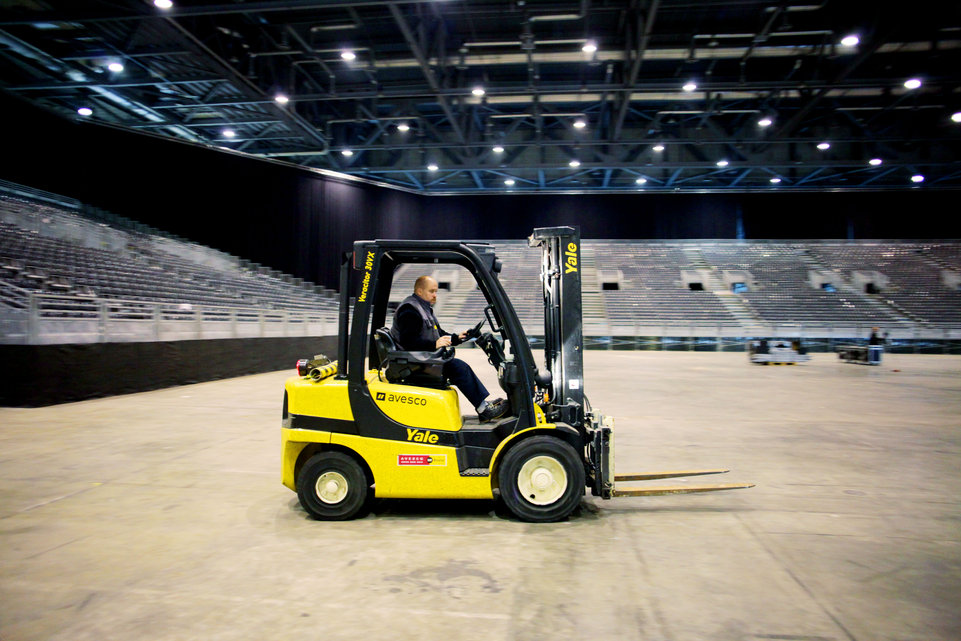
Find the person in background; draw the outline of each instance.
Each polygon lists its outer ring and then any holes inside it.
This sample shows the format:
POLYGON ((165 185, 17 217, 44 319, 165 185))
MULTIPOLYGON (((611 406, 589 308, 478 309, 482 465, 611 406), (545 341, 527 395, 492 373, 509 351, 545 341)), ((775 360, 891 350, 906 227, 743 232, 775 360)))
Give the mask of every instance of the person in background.
POLYGON ((881 339, 878 335, 878 327, 873 327, 868 343, 868 364, 880 364, 881 359, 881 355, 883 348, 881 339))

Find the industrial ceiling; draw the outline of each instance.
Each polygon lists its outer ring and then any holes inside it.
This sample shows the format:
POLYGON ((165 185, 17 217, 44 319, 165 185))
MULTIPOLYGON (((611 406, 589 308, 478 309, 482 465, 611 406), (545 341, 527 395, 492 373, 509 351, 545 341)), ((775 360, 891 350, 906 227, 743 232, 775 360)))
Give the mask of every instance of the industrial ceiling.
POLYGON ((455 193, 753 191, 959 188, 961 180, 961 3, 828 0, 818 3, 739 0, 527 1, 434 0, 383 2, 348 0, 223 1, 183 0, 81 1, 73 0, 3 0, 0 9, 0 88, 70 118, 93 121, 365 179, 426 195, 455 193))

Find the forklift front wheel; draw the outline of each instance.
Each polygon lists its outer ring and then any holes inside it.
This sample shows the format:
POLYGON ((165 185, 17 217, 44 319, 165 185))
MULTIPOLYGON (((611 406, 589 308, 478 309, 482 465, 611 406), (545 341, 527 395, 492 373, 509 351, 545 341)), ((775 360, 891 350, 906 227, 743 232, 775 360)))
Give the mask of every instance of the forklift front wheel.
POLYGON ((574 448, 564 441, 552 436, 534 436, 519 443, 508 451, 500 468, 499 475, 500 494, 509 510, 522 520, 532 522, 551 522, 563 519, 570 515, 578 505, 585 491, 585 478, 584 465, 574 448))
POLYGON ((301 504, 311 517, 318 520, 348 520, 360 515, 368 505, 369 497, 369 486, 364 471, 355 459, 348 455, 340 452, 322 452, 310 458, 303 466, 297 481, 298 495, 301 504))

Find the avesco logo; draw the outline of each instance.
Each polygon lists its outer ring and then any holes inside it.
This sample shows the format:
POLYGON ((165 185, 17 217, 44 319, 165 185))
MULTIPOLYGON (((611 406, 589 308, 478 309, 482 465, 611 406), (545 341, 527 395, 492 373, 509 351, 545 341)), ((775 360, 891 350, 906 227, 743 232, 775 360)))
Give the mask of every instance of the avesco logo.
POLYGON ((382 401, 419 406, 426 406, 428 402, 426 398, 394 393, 377 392, 374 398, 378 401, 382 401))

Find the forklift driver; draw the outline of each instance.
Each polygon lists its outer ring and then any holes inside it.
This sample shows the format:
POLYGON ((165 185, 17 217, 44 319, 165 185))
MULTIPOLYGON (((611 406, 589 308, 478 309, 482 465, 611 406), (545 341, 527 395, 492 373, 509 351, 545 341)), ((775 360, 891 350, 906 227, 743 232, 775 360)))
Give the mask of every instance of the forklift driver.
MULTIPOLYGON (((438 284, 435 279, 425 275, 416 279, 414 293, 403 300, 396 310, 391 333, 398 344, 406 351, 432 351, 445 347, 459 344, 465 340, 466 332, 456 335, 443 331, 433 313, 433 306, 437 300, 438 284)), ((510 405, 503 398, 487 401, 488 391, 467 363, 454 357, 444 365, 443 373, 468 399, 477 411, 481 422, 489 422, 500 418, 507 414, 510 405)))

